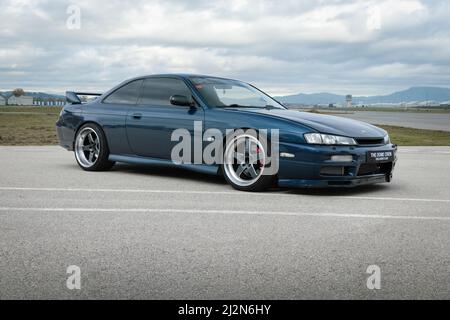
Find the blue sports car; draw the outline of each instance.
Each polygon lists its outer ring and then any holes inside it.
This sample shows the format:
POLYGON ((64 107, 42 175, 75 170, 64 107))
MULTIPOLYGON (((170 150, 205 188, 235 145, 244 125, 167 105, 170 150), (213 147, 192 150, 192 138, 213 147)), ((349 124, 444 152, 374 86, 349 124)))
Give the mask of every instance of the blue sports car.
POLYGON ((253 86, 240 81, 209 76, 180 74, 146 76, 131 79, 102 94, 66 92, 67 103, 62 110, 56 125, 60 146, 74 152, 76 161, 82 169, 89 171, 109 170, 117 162, 176 166, 212 174, 222 174, 230 185, 239 190, 248 191, 260 191, 276 184, 282 187, 347 187, 391 181, 396 159, 396 145, 392 144, 386 131, 373 125, 340 117, 289 110, 277 101, 253 86), (82 96, 96 96, 86 101, 82 96))

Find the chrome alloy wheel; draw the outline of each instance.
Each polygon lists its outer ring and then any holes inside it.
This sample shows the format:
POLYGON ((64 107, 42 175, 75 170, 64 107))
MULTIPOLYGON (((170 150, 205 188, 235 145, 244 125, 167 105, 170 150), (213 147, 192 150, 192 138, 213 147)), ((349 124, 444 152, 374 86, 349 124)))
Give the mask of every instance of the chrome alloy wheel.
POLYGON ((86 127, 79 132, 76 139, 75 144, 75 155, 80 165, 86 168, 92 167, 97 161, 99 157, 100 151, 100 140, 98 134, 92 128, 86 127))
POLYGON ((263 174, 266 156, 266 153, 262 144, 258 139, 251 135, 243 134, 233 139, 227 146, 224 153, 224 170, 226 175, 232 182, 241 187, 246 187, 255 183, 261 176, 263 174))

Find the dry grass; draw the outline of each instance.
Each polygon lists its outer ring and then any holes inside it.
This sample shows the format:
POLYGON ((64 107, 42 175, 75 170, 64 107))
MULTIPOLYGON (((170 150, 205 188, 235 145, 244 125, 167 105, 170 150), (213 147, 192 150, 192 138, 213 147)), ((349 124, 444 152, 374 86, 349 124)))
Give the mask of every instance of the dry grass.
POLYGON ((58 118, 60 108, 56 108, 20 107, 7 107, 5 108, 0 108, 0 145, 53 145, 58 143, 56 133, 55 124, 58 118))
POLYGON ((445 131, 429 130, 417 129, 401 127, 385 125, 376 125, 388 131, 392 142, 401 146, 450 146, 450 132, 445 131))
MULTIPOLYGON (((0 145, 54 145, 58 143, 56 133, 55 125, 60 111, 60 107, 0 107, 0 145)), ((378 125, 389 132, 392 142, 402 146, 450 146, 450 132, 430 130, 425 130, 383 125, 378 125)))

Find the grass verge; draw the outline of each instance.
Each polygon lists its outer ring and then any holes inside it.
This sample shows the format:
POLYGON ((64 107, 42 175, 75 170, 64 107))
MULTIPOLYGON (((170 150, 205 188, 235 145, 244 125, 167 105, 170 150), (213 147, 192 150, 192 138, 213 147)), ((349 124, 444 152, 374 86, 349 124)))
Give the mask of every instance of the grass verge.
POLYGON ((402 127, 385 125, 376 125, 382 128, 389 132, 392 143, 398 144, 400 146, 450 146, 450 132, 445 131, 429 130, 418 129, 402 127))
MULTIPOLYGON (((54 145, 58 143, 55 126, 60 111, 60 107, 0 107, 0 145, 54 145)), ((415 129, 402 127, 383 125, 377 125, 388 131, 392 142, 402 146, 450 146, 450 132, 430 130, 415 129)))
POLYGON ((54 145, 58 143, 55 126, 61 107, 0 107, 0 145, 54 145))

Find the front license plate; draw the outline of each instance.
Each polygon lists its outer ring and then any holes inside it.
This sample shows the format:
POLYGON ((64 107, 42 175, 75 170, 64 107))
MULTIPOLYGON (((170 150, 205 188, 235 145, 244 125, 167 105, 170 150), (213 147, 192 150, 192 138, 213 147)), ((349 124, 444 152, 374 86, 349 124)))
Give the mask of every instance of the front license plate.
POLYGON ((367 162, 371 163, 384 162, 392 162, 394 159, 394 152, 392 151, 370 151, 368 152, 367 153, 367 162))

